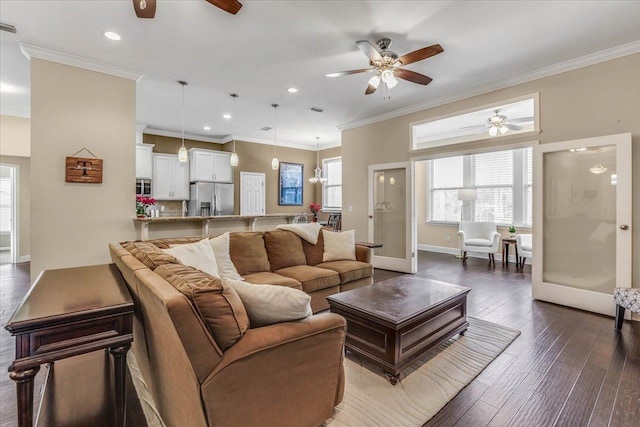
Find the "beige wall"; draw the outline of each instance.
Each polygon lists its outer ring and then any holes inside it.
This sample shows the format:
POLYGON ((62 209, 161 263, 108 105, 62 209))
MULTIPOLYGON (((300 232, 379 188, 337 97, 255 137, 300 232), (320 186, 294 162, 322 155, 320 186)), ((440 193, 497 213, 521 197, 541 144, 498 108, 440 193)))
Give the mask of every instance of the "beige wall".
POLYGON ((135 229, 132 219, 135 213, 135 188, 132 184, 135 180, 135 81, 32 58, 31 63, 31 134, 32 142, 31 171, 31 275, 33 281, 41 270, 110 262, 107 243, 135 238, 135 229), (103 184, 65 183, 65 156, 71 156, 85 146, 104 161, 103 184))
MULTIPOLYGON (((634 184, 633 217, 635 225, 640 223, 640 136, 640 54, 635 54, 576 70, 537 80, 400 117, 345 131, 342 135, 343 176, 350 175, 343 185, 343 228, 355 228, 358 240, 367 240, 367 192, 361 188, 367 182, 367 168, 369 164, 409 161, 410 123, 535 92, 540 92, 540 119, 541 133, 536 137, 515 137, 503 143, 536 140, 545 143, 628 132, 632 132, 633 144, 633 180, 634 184), (345 208, 350 205, 354 207, 351 213, 345 208)), ((635 266, 640 265, 640 226, 633 229, 634 254, 633 261, 635 266)), ((480 142, 482 143, 461 144, 453 148, 498 146, 502 143, 480 142)), ((640 268, 634 268, 634 287, 640 287, 640 268)), ((449 151, 451 147, 441 147, 430 152, 434 154, 449 151)))
MULTIPOLYGON (((177 154, 181 144, 181 139, 172 137, 162 136, 147 134, 143 134, 143 143, 154 144, 153 152, 158 153, 173 154, 177 154)), ((185 145, 186 149, 197 148, 215 150, 222 150, 223 144, 212 143, 185 139, 185 145)))
POLYGON ((0 155, 10 156, 29 157, 31 154, 31 138, 30 119, 26 118, 3 115, 0 115, 0 155))
POLYGON ((0 163, 18 167, 18 198, 17 202, 18 232, 19 239, 17 249, 19 261, 25 261, 30 254, 30 206, 31 202, 30 183, 30 158, 26 157, 8 156, 0 155, 0 163))

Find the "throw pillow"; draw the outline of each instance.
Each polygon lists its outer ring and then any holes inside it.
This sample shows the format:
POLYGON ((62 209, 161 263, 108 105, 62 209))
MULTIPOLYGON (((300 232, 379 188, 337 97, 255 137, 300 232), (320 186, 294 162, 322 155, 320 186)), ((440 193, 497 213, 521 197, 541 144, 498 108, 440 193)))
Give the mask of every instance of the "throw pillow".
POLYGON ((217 265, 220 277, 238 280, 244 280, 239 274, 234 265, 230 257, 229 248, 229 244, 230 236, 229 232, 228 232, 216 237, 210 238, 209 241, 214 252, 217 265))
POLYGON ((237 280, 223 279, 223 283, 232 287, 238 294, 243 303, 250 321, 251 327, 259 327, 282 322, 298 320, 305 318, 312 315, 310 303, 311 297, 303 291, 287 287, 275 285, 257 284, 251 284, 237 280))
POLYGON ((355 230, 351 230, 342 232, 334 232, 322 229, 324 243, 323 262, 341 260, 356 260, 355 245, 355 230))
POLYGON ((202 271, 212 276, 219 278, 218 268, 213 250, 209 242, 209 239, 204 239, 198 242, 189 244, 177 245, 168 249, 160 249, 163 251, 179 260, 182 264, 187 265, 202 271))
POLYGON ((249 327, 249 319, 243 304, 235 290, 230 286, 224 285, 219 278, 215 278, 185 265, 177 264, 167 264, 157 268, 155 272, 166 280, 182 293, 190 299, 221 350, 224 351, 233 345, 242 337, 249 327))

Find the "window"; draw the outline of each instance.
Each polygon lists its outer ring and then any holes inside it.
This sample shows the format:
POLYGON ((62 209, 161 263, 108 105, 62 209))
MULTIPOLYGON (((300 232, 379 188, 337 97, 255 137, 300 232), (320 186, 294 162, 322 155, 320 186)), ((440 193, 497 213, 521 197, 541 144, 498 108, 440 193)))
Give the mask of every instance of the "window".
POLYGON ((322 211, 341 211, 342 207, 342 162, 341 157, 336 157, 334 158, 323 159, 323 176, 327 178, 327 180, 323 186, 322 211))
POLYGON ((461 208, 463 220, 490 221, 502 225, 530 226, 532 222, 532 148, 526 148, 430 160, 428 179, 429 221, 440 222, 457 222, 461 220, 461 208), (462 188, 475 188, 477 192, 477 199, 463 204, 458 199, 458 191, 462 188))
POLYGON ((0 232, 11 232, 12 216, 12 182, 10 178, 2 177, 0 180, 0 232))

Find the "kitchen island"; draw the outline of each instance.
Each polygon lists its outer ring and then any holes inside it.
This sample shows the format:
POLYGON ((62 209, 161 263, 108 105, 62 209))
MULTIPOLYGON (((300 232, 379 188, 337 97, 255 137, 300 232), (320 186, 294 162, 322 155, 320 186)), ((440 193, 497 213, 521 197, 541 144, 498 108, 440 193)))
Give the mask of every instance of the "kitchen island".
POLYGON ((269 214, 257 216, 230 215, 214 216, 158 217, 134 218, 134 223, 139 230, 138 235, 139 240, 149 240, 151 232, 151 238, 208 235, 217 235, 229 231, 245 231, 270 230, 281 224, 291 223, 296 216, 303 215, 300 213, 291 213, 287 214, 269 214))

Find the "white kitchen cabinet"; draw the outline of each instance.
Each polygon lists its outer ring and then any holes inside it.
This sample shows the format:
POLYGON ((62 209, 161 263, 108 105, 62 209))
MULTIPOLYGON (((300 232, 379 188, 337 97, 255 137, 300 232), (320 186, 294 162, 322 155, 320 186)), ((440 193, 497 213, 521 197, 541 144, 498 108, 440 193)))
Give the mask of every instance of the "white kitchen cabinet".
POLYGON ((191 149, 189 152, 189 180, 192 182, 212 182, 231 183, 233 180, 233 171, 229 161, 232 153, 201 149, 191 149))
POLYGON ((152 194, 155 199, 160 200, 189 200, 189 195, 188 168, 187 163, 182 163, 178 161, 177 155, 163 154, 153 154, 153 179, 152 194))
POLYGON ((152 180, 153 162, 153 149, 154 145, 150 144, 136 144, 136 179, 152 180))

